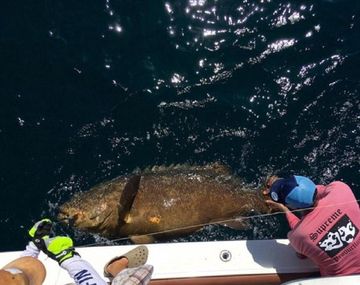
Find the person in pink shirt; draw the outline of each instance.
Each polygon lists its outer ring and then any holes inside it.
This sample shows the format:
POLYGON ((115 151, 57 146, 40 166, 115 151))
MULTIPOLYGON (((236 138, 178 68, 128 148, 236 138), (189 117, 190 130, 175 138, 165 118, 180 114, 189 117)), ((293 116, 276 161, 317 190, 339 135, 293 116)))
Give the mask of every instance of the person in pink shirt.
POLYGON ((291 229, 288 234, 288 240, 300 257, 307 257, 319 266, 321 276, 349 275, 352 274, 360 274, 360 212, 359 205, 352 191, 348 185, 342 182, 338 181, 333 182, 328 185, 316 185, 307 177, 293 175, 287 178, 280 178, 276 176, 270 177, 266 184, 266 188, 263 193, 270 196, 271 200, 266 201, 270 206, 285 213, 291 229), (298 218, 293 212, 298 213, 301 218, 298 218))

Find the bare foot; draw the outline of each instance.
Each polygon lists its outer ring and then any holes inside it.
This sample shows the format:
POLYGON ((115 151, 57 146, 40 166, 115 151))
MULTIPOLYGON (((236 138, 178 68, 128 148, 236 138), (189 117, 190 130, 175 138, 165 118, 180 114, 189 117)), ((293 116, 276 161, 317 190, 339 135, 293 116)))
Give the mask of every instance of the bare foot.
POLYGON ((114 277, 121 271, 126 268, 128 267, 128 259, 125 257, 123 257, 113 262, 109 265, 107 266, 106 271, 112 275, 114 277))

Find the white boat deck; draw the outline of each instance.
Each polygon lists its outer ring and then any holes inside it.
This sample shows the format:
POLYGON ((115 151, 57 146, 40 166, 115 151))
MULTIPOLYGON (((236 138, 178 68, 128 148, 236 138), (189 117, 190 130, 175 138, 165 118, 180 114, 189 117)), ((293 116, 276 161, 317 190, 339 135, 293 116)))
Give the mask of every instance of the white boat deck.
MULTIPOLYGON (((225 282, 223 278, 227 276, 276 276, 290 274, 297 274, 317 272, 317 267, 310 261, 306 259, 299 259, 286 239, 282 240, 252 240, 209 242, 195 242, 152 244, 147 245, 149 250, 148 263, 154 266, 153 279, 158 281, 173 280, 191 280, 193 276, 198 280, 209 280, 208 277, 221 277, 212 279, 214 285, 216 280, 220 280, 218 284, 239 284, 238 281, 225 282)), ((135 245, 125 245, 121 246, 85 247, 76 249, 83 258, 90 262, 98 272, 102 274, 104 264, 111 258, 122 254, 135 247, 135 245)), ((45 264, 47 275, 44 285, 62 285, 73 282, 65 270, 61 269, 56 262, 41 253, 39 259, 45 264)), ((0 268, 19 256, 21 252, 6 252, 0 253, 0 268)), ((211 284, 205 281, 196 284, 211 284)), ((162 282, 166 285, 171 283, 162 282)), ((183 282, 175 284, 186 284, 183 282)))

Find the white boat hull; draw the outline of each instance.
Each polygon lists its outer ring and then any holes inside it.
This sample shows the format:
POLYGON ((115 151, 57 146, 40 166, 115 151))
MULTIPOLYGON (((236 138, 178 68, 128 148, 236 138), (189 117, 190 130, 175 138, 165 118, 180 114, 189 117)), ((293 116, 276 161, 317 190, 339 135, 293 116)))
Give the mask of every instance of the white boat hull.
MULTIPOLYGON (((299 278, 318 275, 318 269, 312 262, 306 259, 299 259, 287 240, 252 240, 208 242, 195 242, 152 244, 147 245, 149 249, 148 263, 154 266, 153 280, 151 284, 279 284, 283 282, 299 278)), ((123 254, 136 245, 123 245, 120 246, 84 247, 76 249, 84 259, 91 263, 98 272, 102 274, 104 264, 113 257, 123 254)), ((61 269, 56 262, 42 254, 38 257, 46 266, 47 274, 44 285, 62 285, 74 282, 65 270, 61 269)), ((0 256, 0 268, 19 256, 21 252, 2 252, 0 256)))

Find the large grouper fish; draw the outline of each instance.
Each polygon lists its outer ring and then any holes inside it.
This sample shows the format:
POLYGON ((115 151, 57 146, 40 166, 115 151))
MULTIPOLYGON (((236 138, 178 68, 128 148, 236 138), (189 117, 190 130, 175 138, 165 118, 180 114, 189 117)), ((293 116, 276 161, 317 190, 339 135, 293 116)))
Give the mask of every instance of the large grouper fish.
POLYGON ((235 219, 259 213, 268 213, 269 209, 260 193, 247 185, 238 177, 232 174, 228 167, 219 163, 215 163, 202 166, 178 165, 174 166, 157 166, 113 179, 95 186, 88 191, 74 195, 72 199, 59 207, 58 219, 80 230, 96 233, 109 238, 117 238, 128 237, 135 243, 150 243, 156 240, 164 240, 192 233, 200 229, 206 224, 217 223, 238 229, 243 229, 247 226, 246 219, 235 219))

